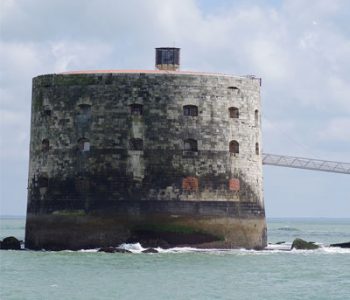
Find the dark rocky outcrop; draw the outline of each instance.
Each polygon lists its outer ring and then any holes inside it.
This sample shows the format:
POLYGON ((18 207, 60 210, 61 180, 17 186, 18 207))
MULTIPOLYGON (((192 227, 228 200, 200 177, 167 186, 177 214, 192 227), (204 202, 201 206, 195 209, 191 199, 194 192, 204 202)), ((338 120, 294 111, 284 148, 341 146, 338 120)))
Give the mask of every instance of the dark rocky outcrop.
POLYGON ((19 250, 21 249, 21 245, 19 240, 12 236, 11 237, 7 237, 1 242, 0 246, 2 250, 19 250))
POLYGON ((299 238, 297 238, 293 241, 291 249, 292 248, 293 249, 311 250, 318 249, 319 247, 319 246, 314 244, 314 242, 308 242, 299 238))
POLYGON ((343 243, 331 244, 330 247, 335 247, 346 248, 350 248, 350 242, 347 242, 343 243))
POLYGON ((159 253, 159 251, 153 248, 148 248, 144 250, 143 249, 142 253, 159 253))
POLYGON ((167 230, 163 228, 152 228, 152 230, 135 230, 133 233, 133 238, 127 242, 132 243, 138 242, 145 248, 155 248, 159 247, 163 249, 167 249, 172 247, 181 246, 199 245, 200 244, 216 242, 221 240, 220 237, 205 233, 201 232, 194 231, 194 230, 179 226, 177 227, 173 226, 173 227, 168 226, 167 230))
POLYGON ((100 248, 98 251, 98 252, 113 253, 115 252, 115 247, 102 247, 104 248, 100 248))
POLYGON ((132 251, 125 249, 116 248, 115 251, 117 253, 132 253, 132 251))
POLYGON ((98 250, 98 252, 113 253, 132 253, 131 251, 124 249, 117 248, 113 247, 103 247, 98 250))

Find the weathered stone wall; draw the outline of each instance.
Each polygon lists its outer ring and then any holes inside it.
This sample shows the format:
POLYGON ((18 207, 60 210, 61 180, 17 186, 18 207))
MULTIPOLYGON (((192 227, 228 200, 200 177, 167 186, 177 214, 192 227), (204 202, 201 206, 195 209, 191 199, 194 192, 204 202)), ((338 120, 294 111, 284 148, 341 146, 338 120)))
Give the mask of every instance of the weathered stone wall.
POLYGON ((64 211, 81 210, 86 214, 95 211, 97 203, 112 203, 121 201, 158 201, 225 202, 247 202, 256 204, 260 209, 257 217, 261 218, 263 213, 261 144, 260 109, 260 83, 258 79, 219 75, 165 73, 129 73, 64 74, 37 76, 33 81, 32 117, 28 197, 28 215, 60 214, 64 211), (183 108, 186 104, 196 106, 198 110, 198 116, 185 116, 183 108), (184 150, 187 139, 196 140, 197 151, 184 150), (230 153, 230 143, 233 139, 239 143, 239 153, 230 153), (239 108, 239 118, 230 116, 229 107, 239 108))

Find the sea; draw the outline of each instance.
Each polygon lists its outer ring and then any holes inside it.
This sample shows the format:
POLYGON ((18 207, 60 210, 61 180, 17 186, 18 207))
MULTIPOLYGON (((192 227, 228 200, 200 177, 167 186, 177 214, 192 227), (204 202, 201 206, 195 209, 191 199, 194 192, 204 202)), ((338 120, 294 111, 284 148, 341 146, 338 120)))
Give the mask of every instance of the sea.
MULTIPOLYGON (((152 254, 141 253, 142 248, 140 244, 124 244, 123 248, 130 250, 134 253, 101 253, 94 249, 86 249, 79 251, 12 251, 0 250, 0 300, 79 299, 114 299, 127 300, 162 299, 166 300, 189 299, 270 299, 290 299, 345 300, 350 299, 350 249, 330 247, 330 243, 350 242, 350 219, 298 219, 283 218, 279 219, 268 219, 268 250, 258 251, 241 249, 231 250, 211 250, 187 248, 158 249, 160 253, 152 254), (289 250, 292 242, 296 237, 317 243, 322 247, 316 250, 289 250)), ((0 218, 0 239, 11 235, 24 240, 25 218, 0 218)))

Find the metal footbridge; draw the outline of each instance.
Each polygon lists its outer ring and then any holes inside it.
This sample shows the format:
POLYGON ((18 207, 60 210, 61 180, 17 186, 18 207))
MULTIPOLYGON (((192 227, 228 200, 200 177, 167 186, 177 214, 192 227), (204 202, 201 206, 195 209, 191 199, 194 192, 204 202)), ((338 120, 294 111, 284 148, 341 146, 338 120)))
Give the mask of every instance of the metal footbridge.
POLYGON ((262 161, 264 165, 270 165, 277 166, 294 168, 321 171, 337 173, 350 174, 350 163, 331 161, 321 160, 308 158, 288 156, 263 153, 262 161))

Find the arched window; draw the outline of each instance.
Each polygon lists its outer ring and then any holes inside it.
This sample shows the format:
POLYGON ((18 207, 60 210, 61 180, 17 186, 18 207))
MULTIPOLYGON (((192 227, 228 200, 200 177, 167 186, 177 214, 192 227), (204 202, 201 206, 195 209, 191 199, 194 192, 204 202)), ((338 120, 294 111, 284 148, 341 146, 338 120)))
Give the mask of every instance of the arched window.
POLYGON ((259 111, 257 110, 255 110, 255 115, 254 113, 255 117, 255 126, 259 126, 259 111))
POLYGON ((194 105, 186 105, 184 106, 183 107, 183 112, 184 116, 198 116, 198 107, 194 105))
POLYGON ((91 105, 89 104, 80 104, 79 107, 80 113, 83 114, 90 114, 91 112, 91 105))
POLYGON ((141 104, 132 104, 128 107, 130 107, 130 113, 131 115, 135 115, 139 116, 143 115, 143 105, 141 104))
POLYGON ((46 105, 45 104, 43 112, 44 116, 49 117, 51 116, 51 110, 50 106, 46 105))
POLYGON ((133 138, 129 140, 129 149, 131 150, 142 151, 143 149, 143 140, 139 138, 133 138))
POLYGON ((87 104, 83 103, 85 104, 80 104, 78 105, 79 109, 79 112, 77 116, 77 122, 79 125, 80 126, 88 126, 91 120, 91 105, 89 104, 87 104))
POLYGON ((227 110, 229 110, 229 117, 232 118, 239 118, 239 112, 238 108, 234 107, 231 107, 227 110))
POLYGON ((90 150, 90 143, 88 139, 86 138, 80 138, 78 141, 78 146, 80 151, 85 152, 91 151, 90 150))
POLYGON ((49 145, 49 140, 47 139, 43 139, 42 142, 42 150, 43 152, 47 152, 49 151, 50 143, 49 145))
POLYGON ((48 183, 49 183, 48 177, 46 173, 44 173, 38 176, 38 187, 41 188, 46 188, 48 187, 48 183))
POLYGON ((260 152, 259 147, 259 143, 256 143, 255 146, 255 151, 256 155, 259 155, 260 152))
POLYGON ((239 153, 239 144, 236 140, 232 140, 229 144, 229 152, 232 153, 239 153))
POLYGON ((198 151, 197 141, 193 139, 188 139, 184 141, 184 151, 191 151, 195 152, 198 151))

